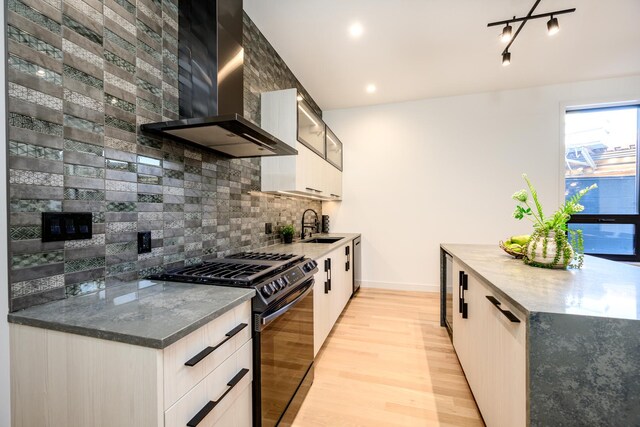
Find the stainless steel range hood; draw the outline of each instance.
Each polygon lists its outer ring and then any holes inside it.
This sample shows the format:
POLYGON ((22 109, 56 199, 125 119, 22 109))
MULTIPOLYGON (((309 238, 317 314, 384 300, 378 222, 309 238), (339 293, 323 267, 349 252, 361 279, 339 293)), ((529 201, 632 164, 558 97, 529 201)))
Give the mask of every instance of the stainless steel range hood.
POLYGON ((296 155, 295 149, 244 118, 244 80, 243 17, 242 0, 180 0, 179 5, 179 120, 146 124, 141 126, 142 131, 204 146, 233 157, 246 157, 296 155))

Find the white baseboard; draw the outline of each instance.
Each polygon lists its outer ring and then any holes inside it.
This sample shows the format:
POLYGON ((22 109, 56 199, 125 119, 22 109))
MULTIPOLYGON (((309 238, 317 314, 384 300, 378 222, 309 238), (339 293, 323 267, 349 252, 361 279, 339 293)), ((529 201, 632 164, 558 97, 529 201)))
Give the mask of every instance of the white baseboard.
POLYGON ((412 291, 425 292, 440 292, 440 286, 438 285, 421 284, 401 283, 376 282, 372 281, 362 281, 361 286, 363 288, 385 289, 392 290, 412 291))

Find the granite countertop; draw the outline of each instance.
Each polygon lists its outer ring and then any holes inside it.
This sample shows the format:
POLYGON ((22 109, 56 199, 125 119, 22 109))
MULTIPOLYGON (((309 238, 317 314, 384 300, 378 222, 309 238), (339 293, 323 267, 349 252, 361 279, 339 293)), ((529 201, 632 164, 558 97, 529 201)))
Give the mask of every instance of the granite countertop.
POLYGON ((257 251, 272 253, 285 253, 297 255, 303 255, 309 258, 316 260, 321 258, 325 255, 337 248, 351 241, 360 236, 358 233, 334 233, 324 234, 316 233, 310 238, 343 238, 340 240, 331 244, 323 243, 304 243, 298 240, 290 244, 278 244, 261 248, 257 251))
MULTIPOLYGON (((146 280, 137 280, 110 288, 93 294, 66 299, 28 308, 8 315, 9 322, 154 348, 163 349, 241 303, 254 297, 255 291, 250 289, 146 280)), ((314 259, 318 259, 355 238, 360 234, 335 234, 317 234, 313 237, 343 237, 333 244, 308 243, 279 244, 257 249, 262 252, 299 254, 314 259)))
POLYGON ((505 253, 496 245, 441 244, 441 247, 482 278, 497 292, 518 308, 528 314, 539 312, 544 313, 567 314, 633 320, 640 320, 640 268, 626 264, 589 256, 585 256, 583 269, 555 270, 531 267, 505 253))
POLYGON ((152 348, 163 349, 219 316, 253 297, 256 291, 248 289, 145 280, 138 280, 116 286, 90 295, 75 297, 29 308, 8 315, 9 322, 82 335, 152 348))

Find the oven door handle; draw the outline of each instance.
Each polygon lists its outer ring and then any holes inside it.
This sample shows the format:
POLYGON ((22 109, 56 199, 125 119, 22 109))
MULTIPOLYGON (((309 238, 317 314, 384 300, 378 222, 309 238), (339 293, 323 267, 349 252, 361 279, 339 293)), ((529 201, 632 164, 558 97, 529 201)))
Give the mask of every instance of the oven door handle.
POLYGON ((314 282, 311 280, 311 284, 295 299, 289 303, 274 312, 270 314, 260 318, 260 331, 267 327, 266 326, 272 322, 277 318, 296 306, 299 303, 308 295, 312 292, 314 282))

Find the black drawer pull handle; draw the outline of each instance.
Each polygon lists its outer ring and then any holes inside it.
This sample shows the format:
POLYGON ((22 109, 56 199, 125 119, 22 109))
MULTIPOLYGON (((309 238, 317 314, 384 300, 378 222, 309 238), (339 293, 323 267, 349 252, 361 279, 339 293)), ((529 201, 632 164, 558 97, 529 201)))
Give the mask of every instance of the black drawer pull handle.
POLYGON ((462 289, 464 277, 465 273, 463 271, 459 271, 459 313, 462 313, 464 300, 463 299, 463 291, 462 289))
POLYGON ((210 401, 187 423, 187 427, 195 427, 209 414, 240 381, 250 370, 246 368, 242 368, 227 384, 228 388, 220 397, 217 401, 210 401))
POLYGON ((459 273, 459 313, 461 313, 463 319, 468 319, 468 304, 465 300, 465 291, 468 290, 468 275, 461 270, 459 273))
POLYGON ((487 299, 506 317, 512 322, 515 323, 520 323, 520 321, 511 311, 507 310, 503 310, 500 306, 501 306, 501 302, 496 299, 495 297, 491 296, 486 296, 487 299))
POLYGON ((230 331, 225 334, 225 338, 219 343, 214 347, 209 346, 200 352, 185 363, 186 366, 193 367, 205 358, 214 351, 220 347, 232 338, 248 325, 244 323, 241 323, 230 331))

